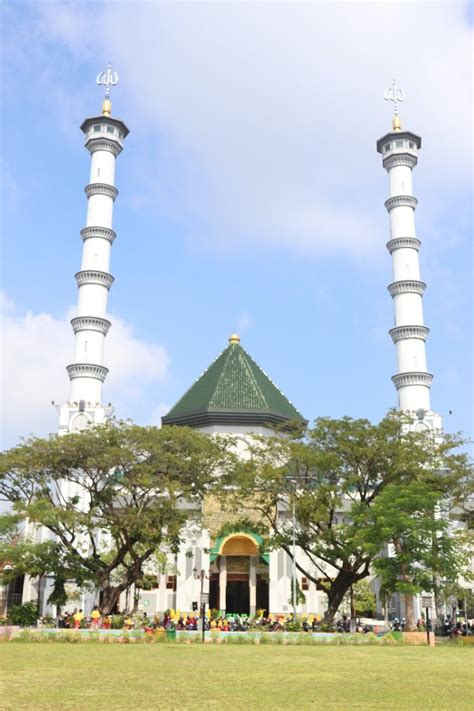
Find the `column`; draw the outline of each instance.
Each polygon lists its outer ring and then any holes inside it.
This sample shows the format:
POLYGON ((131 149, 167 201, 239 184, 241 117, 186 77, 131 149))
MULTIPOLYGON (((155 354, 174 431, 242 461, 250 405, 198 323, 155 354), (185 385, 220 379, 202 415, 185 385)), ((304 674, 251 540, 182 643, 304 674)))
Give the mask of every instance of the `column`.
POLYGON ((257 556, 250 556, 249 583, 249 611, 250 615, 255 615, 256 611, 257 575, 257 556))
POLYGON ((219 610, 220 614, 225 614, 226 608, 226 597, 227 577, 227 573, 226 556, 220 556, 219 579, 219 610))

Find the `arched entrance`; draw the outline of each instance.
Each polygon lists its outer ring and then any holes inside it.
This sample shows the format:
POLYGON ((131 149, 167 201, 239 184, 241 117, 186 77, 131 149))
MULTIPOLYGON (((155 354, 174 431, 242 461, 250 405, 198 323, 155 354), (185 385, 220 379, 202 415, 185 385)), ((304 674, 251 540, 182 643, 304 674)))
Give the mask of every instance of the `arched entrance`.
POLYGON ((260 553, 259 546, 261 539, 255 534, 244 532, 237 532, 228 536, 219 538, 211 552, 211 560, 213 567, 210 584, 210 608, 219 609, 221 613, 254 614, 259 607, 268 611, 268 557, 260 553))

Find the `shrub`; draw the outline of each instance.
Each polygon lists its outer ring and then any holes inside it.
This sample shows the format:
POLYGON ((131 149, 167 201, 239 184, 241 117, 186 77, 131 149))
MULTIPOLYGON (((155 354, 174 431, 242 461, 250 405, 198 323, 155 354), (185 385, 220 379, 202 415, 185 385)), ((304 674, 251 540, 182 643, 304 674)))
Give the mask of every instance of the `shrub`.
POLYGON ((8 611, 8 620, 10 624, 17 625, 23 627, 30 627, 35 625, 39 617, 37 602, 30 601, 23 604, 12 606, 8 611))
POLYGON ((117 614, 118 615, 112 615, 111 618, 111 629, 122 629, 124 626, 125 617, 126 616, 117 614))

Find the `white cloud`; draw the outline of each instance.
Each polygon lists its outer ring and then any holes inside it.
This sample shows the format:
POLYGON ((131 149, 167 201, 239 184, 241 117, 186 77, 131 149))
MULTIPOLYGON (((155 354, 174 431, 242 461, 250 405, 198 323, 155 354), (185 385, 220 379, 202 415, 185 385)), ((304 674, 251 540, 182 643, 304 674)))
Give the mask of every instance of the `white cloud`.
MULTIPOLYGON (((2 346, 2 361, 0 388, 4 405, 1 430, 3 446, 10 446, 16 443, 19 436, 26 436, 31 433, 42 436, 57 429, 57 416, 55 408, 49 403, 53 400, 59 403, 68 400, 69 384, 65 367, 71 360, 73 345, 73 335, 68 318, 58 319, 47 313, 18 312, 13 302, 1 294, 2 346)), ((163 346, 141 340, 134 335, 131 327, 118 317, 111 316, 112 326, 106 340, 106 365, 111 370, 104 386, 104 401, 113 403, 118 417, 138 417, 150 404, 149 388, 166 378, 169 360, 166 350, 163 346)))

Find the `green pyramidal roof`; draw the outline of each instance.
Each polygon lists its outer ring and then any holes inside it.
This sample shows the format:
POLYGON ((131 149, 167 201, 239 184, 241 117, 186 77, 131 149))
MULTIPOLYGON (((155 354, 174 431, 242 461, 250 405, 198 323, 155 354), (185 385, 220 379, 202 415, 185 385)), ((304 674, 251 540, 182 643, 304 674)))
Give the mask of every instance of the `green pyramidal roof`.
POLYGON ((162 420, 163 424, 176 424, 200 427, 212 424, 243 425, 273 425, 292 420, 306 422, 303 417, 240 345, 238 336, 231 336, 229 345, 191 387, 162 420))

